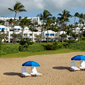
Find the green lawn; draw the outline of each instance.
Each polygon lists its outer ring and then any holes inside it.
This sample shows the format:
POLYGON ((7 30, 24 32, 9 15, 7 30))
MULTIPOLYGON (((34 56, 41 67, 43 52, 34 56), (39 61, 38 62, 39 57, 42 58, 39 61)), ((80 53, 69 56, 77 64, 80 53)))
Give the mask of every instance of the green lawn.
POLYGON ((44 55, 51 54, 56 54, 63 53, 76 52, 83 52, 78 50, 65 49, 58 49, 60 50, 56 50, 52 51, 54 50, 48 51, 36 52, 21 52, 12 54, 2 55, 1 58, 17 58, 26 57, 34 55, 42 55, 46 54, 44 55))

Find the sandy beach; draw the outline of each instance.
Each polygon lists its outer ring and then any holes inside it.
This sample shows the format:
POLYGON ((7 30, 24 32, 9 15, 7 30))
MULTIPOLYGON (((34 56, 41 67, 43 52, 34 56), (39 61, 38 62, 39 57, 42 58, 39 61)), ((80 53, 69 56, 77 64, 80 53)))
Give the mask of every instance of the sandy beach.
MULTIPOLYGON (((70 62, 72 57, 76 55, 85 55, 85 52, 75 52, 71 53, 67 53, 59 54, 41 55, 31 56, 23 58, 0 58, 0 85, 85 85, 85 71, 75 71, 75 72, 70 70, 70 62), (37 67, 37 70, 38 72, 43 74, 42 76, 30 77, 21 77, 21 68, 23 63, 27 61, 31 61, 30 60, 38 62, 40 65, 40 67, 37 67)), ((31 71, 31 67, 25 67, 27 68, 27 72, 30 73, 31 71)), ((80 67, 80 61, 76 61, 76 66, 80 67)))

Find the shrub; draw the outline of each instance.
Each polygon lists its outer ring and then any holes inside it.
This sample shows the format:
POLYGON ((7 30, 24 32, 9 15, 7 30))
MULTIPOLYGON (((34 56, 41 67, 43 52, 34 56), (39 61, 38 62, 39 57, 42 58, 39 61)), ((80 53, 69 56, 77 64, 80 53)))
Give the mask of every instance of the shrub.
POLYGON ((76 41, 72 40, 67 40, 67 41, 62 43, 63 45, 63 47, 68 48, 72 43, 76 43, 76 41))
POLYGON ((51 44, 43 45, 43 47, 47 50, 55 50, 63 47, 62 43, 57 41, 56 41, 51 44))
POLYGON ((19 46, 19 51, 23 51, 23 47, 21 46, 19 46))
POLYGON ((70 44, 68 48, 70 49, 79 50, 85 51, 85 42, 75 42, 77 43, 72 43, 71 46, 70 44))
POLYGON ((22 40, 18 43, 23 46, 24 44, 25 46, 26 42, 24 39, 20 39, 22 40))
POLYGON ((27 50, 29 52, 37 52, 44 51, 44 47, 42 46, 30 46, 26 49, 24 50, 27 50))
POLYGON ((64 48, 68 48, 69 45, 71 45, 67 42, 63 42, 62 44, 64 48))
POLYGON ((29 41, 31 40, 24 41, 26 40, 22 39, 21 40, 19 43, 20 43, 19 50, 20 51, 27 51, 27 48, 30 46, 28 45, 32 45, 34 43, 29 41))
POLYGON ((1 44, 2 44, 0 39, 0 57, 1 55, 1 44))
POLYGON ((43 45, 46 50, 53 50, 54 46, 53 48, 53 45, 49 44, 45 45, 43 45))
POLYGON ((81 37, 83 38, 81 39, 85 41, 85 37, 81 37))
POLYGON ((67 40, 66 42, 70 44, 73 43, 77 42, 73 40, 67 40))
POLYGON ((61 42, 57 41, 55 41, 54 43, 53 41, 53 45, 56 47, 54 48, 55 50, 58 49, 63 48, 63 44, 61 42))
POLYGON ((18 48, 15 46, 2 46, 1 53, 1 54, 5 54, 18 53, 19 52, 18 48))

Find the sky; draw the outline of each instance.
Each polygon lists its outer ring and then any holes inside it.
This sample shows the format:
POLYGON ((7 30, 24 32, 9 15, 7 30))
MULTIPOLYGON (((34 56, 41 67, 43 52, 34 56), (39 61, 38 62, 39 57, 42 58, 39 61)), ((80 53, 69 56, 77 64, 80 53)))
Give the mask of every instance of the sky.
MULTIPOLYGON (((22 17, 26 17, 24 16, 31 17, 36 17, 37 15, 38 14, 43 13, 43 12, 45 9, 49 11, 52 15, 53 16, 58 17, 58 15, 60 12, 61 14, 64 9, 69 11, 71 15, 73 15, 77 12, 85 14, 85 0, 16 0, 18 1, 14 0, 0 0, 0 4, 1 2, 0 7, 0 16, 7 17, 14 17, 14 12, 12 12, 9 10, 7 9, 9 8, 13 8, 13 7, 17 1, 22 3, 27 11, 28 12, 21 12, 17 14, 17 17, 21 16, 22 17)), ((72 24, 73 24, 74 20, 75 19, 71 18, 69 23, 72 24)))

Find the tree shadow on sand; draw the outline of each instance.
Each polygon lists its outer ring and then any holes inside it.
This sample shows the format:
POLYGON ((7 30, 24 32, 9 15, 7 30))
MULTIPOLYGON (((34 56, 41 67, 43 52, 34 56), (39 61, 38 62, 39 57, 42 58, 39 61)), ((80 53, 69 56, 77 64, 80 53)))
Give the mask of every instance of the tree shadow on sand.
POLYGON ((61 66, 60 66, 51 67, 54 69, 63 70, 73 71, 72 70, 70 67, 61 66))
POLYGON ((13 72, 6 72, 2 74, 5 74, 3 75, 13 76, 17 76, 22 77, 22 74, 21 73, 13 72))

